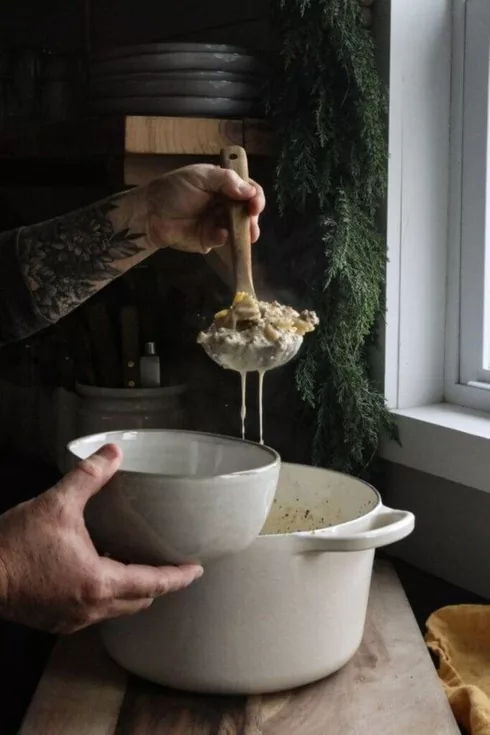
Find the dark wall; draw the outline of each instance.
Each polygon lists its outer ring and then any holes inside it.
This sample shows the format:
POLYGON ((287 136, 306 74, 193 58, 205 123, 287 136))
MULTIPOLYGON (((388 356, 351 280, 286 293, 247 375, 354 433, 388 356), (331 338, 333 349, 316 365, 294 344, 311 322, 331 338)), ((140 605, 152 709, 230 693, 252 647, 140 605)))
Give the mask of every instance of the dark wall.
POLYGON ((83 49, 87 32, 94 48, 114 45, 149 42, 169 39, 202 41, 248 45, 254 48, 263 48, 267 39, 267 3, 262 0, 250 0, 246 3, 229 3, 224 0, 181 0, 172 3, 159 0, 38 0, 17 0, 13 2, 0 4, 0 39, 5 44, 51 47, 60 50, 83 49))
POLYGON ((69 50, 82 49, 84 41, 84 16, 85 0, 17 0, 13 2, 0 2, 0 38, 4 45, 41 46, 51 47, 62 50, 69 50))
POLYGON ((173 38, 180 40, 190 40, 249 45, 253 48, 261 48, 266 42, 266 25, 267 3, 262 0, 250 0, 246 3, 230 3, 225 0, 208 0, 204 2, 196 0, 180 0, 176 3, 162 2, 158 0, 142 0, 138 2, 131 0, 103 0, 92 3, 91 32, 94 47, 131 43, 142 43, 173 38))

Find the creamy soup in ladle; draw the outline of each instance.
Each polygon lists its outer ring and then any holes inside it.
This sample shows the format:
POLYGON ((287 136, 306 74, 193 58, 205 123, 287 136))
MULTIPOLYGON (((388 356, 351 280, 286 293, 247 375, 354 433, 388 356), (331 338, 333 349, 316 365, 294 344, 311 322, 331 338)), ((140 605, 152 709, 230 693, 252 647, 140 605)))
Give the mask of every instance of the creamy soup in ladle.
POLYGON ((241 408, 242 438, 245 438, 246 400, 246 378, 248 372, 257 372, 259 377, 259 408, 260 442, 263 443, 263 378, 266 371, 285 365, 296 355, 301 345, 305 334, 314 330, 319 321, 315 312, 305 310, 299 313, 291 307, 274 302, 259 301, 248 294, 238 292, 230 308, 217 313, 210 327, 198 335, 198 343, 202 345, 208 355, 222 367, 236 371, 241 374, 241 391, 242 395, 241 408))
MULTIPOLYGON (((223 368, 234 370, 240 374, 242 395, 241 408, 242 435, 245 439, 246 397, 246 380, 248 372, 257 372, 259 376, 259 408, 260 440, 263 444, 263 378, 266 371, 285 365, 297 354, 306 333, 314 330, 319 321, 315 313, 311 311, 298 312, 291 307, 275 302, 260 301, 256 298, 252 275, 252 259, 249 206, 246 202, 238 202, 230 200, 227 204, 229 223, 229 239, 233 258, 236 294, 231 307, 216 314, 213 322, 208 329, 200 333, 197 340, 203 347, 208 355, 223 368)), ((245 181, 249 181, 247 156, 245 150, 238 146, 229 146, 221 151, 220 159, 222 167, 233 171, 245 181)))

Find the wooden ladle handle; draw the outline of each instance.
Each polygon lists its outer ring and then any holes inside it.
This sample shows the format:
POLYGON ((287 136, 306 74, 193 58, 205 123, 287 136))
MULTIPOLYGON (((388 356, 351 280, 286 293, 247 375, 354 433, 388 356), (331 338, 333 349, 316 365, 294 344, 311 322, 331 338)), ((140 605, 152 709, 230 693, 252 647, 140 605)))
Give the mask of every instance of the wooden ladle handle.
MULTIPOLYGON (((250 234, 250 219, 248 202, 240 202, 229 200, 227 204, 229 223, 230 242, 233 260, 235 275, 236 292, 243 292, 247 293, 255 298, 255 292, 252 275, 252 252, 250 234)), ((221 167, 235 171, 241 178, 248 182, 249 180, 248 163, 246 151, 241 146, 229 146, 221 150, 220 159, 221 167)))

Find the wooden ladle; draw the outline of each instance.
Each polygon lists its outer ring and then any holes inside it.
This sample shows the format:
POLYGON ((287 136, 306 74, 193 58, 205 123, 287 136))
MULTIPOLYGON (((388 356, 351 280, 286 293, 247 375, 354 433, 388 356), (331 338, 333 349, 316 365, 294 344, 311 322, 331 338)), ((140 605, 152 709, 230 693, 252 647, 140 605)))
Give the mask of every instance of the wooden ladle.
MULTIPOLYGON (((212 326, 206 333, 201 333, 198 340, 208 355, 222 367, 243 373, 256 371, 261 372, 284 365, 296 355, 302 343, 302 336, 296 334, 286 341, 271 342, 264 338, 249 342, 231 341, 222 340, 212 326)), ((252 251, 250 229, 249 202, 238 202, 230 199, 226 203, 229 231, 229 240, 232 256, 235 279, 235 294, 248 294, 256 303, 256 298, 252 274, 252 251)), ((239 146, 228 146, 221 151, 220 159, 221 167, 235 171, 243 180, 249 181, 248 162, 245 150, 239 146)), ((240 307, 241 301, 235 297, 236 301, 240 307)))
MULTIPOLYGON (((236 293, 246 293, 256 299, 252 273, 252 252, 250 232, 250 220, 248 202, 241 202, 229 200, 227 204, 229 223, 230 242, 235 278, 235 287, 236 293)), ((222 168, 235 171, 244 181, 249 181, 248 161, 246 152, 241 146, 229 146, 221 150, 220 159, 220 164, 222 168)))

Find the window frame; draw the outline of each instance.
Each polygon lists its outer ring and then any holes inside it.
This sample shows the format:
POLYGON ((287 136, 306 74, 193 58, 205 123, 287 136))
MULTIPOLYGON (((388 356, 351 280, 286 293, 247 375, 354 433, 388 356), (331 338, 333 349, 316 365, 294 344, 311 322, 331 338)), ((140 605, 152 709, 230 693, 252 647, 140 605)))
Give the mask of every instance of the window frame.
POLYGON ((489 111, 490 55, 490 3, 486 0, 468 0, 455 4, 457 12, 453 16, 452 93, 451 118, 451 176, 449 222, 448 282, 446 322, 446 364, 445 397, 449 402, 490 412, 490 371, 483 366, 485 347, 488 356, 489 340, 484 340, 484 333, 488 333, 490 298, 484 298, 488 292, 488 254, 484 250, 490 246, 490 240, 487 236, 489 207, 488 199, 490 190, 487 181, 490 171, 489 163, 490 119, 489 111))
POLYGON ((385 367, 384 378, 385 392, 390 408, 398 410, 439 403, 444 399, 446 298, 447 292, 449 157, 449 121, 451 93, 452 0, 414 0, 407 4, 404 0, 391 0, 389 86, 389 154, 387 212, 387 238, 388 256, 386 280, 385 367))
POLYGON ((454 204, 461 201, 462 124, 453 111, 462 110, 465 0, 377 0, 380 5, 390 8, 389 37, 389 176, 387 206, 387 231, 388 253, 384 342, 384 385, 389 407, 398 417, 401 445, 383 438, 380 444, 380 455, 385 459, 465 485, 490 492, 490 413, 475 409, 480 390, 459 383, 460 292, 459 273, 461 250, 461 207, 454 204))

